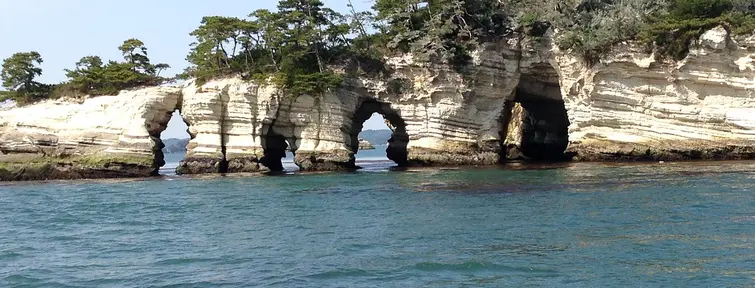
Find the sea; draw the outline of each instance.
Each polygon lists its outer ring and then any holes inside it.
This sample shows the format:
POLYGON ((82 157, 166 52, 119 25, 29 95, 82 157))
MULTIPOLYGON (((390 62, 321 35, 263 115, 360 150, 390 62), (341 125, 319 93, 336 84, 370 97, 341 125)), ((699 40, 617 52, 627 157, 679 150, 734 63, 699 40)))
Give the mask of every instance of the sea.
MULTIPOLYGON (((640 164, 576 163, 550 164, 514 164, 500 167, 394 168, 380 147, 357 155, 360 171, 344 173, 300 173, 296 171, 272 175, 185 176, 169 175, 149 179, 58 181, 0 184, 0 287, 755 287, 755 162, 676 162, 640 164)), ((168 155, 175 166, 182 155, 168 155)))

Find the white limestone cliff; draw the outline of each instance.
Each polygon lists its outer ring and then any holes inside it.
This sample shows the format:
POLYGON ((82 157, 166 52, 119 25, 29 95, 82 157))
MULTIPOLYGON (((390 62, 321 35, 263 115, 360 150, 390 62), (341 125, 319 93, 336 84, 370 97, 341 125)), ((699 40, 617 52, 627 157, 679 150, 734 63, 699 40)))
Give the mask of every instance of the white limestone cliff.
MULTIPOLYGON (((166 126, 179 101, 180 89, 172 87, 153 87, 131 91, 125 91, 117 96, 106 96, 90 98, 78 103, 72 100, 51 100, 24 107, 0 111, 0 164, 11 166, 33 163, 41 165, 45 163, 45 172, 52 174, 72 174, 70 178, 79 178, 77 174, 92 172, 87 170, 98 170, 89 177, 145 176, 155 172, 162 164, 162 157, 156 157, 156 149, 159 145, 159 134, 166 126), (88 167, 80 167, 76 164, 86 164, 88 167)), ((45 174, 29 177, 45 179, 45 174)), ((51 178, 69 178, 65 176, 55 177, 51 178)))
POLYGON ((388 149, 389 157, 400 164, 446 165, 457 164, 498 164, 498 141, 502 124, 499 119, 506 102, 511 96, 517 80, 517 61, 515 55, 508 55, 510 42, 489 45, 475 54, 475 63, 463 75, 447 65, 431 65, 414 62, 411 56, 390 59, 389 64, 393 72, 388 77, 364 77, 348 80, 343 87, 322 95, 291 97, 270 86, 254 84, 237 78, 219 79, 199 85, 188 83, 184 86, 181 112, 193 138, 188 145, 187 159, 178 171, 184 173, 231 172, 249 172, 280 169, 280 159, 288 148, 296 154, 295 162, 304 170, 337 170, 354 168, 354 157, 359 145, 357 137, 363 123, 374 113, 381 113, 396 130, 388 149), (224 162, 229 166, 225 170, 220 168, 224 162))
POLYGON ((589 68, 569 54, 557 54, 553 62, 559 71, 562 91, 571 124, 569 128, 570 151, 577 153, 584 160, 595 160, 607 158, 657 160, 670 159, 750 159, 755 155, 755 36, 732 38, 722 26, 705 32, 697 45, 692 46, 688 56, 682 61, 660 61, 636 46, 626 44, 618 47, 598 64, 589 68))
MULTIPOLYGON (((90 98, 81 103, 50 101, 0 112, 0 164, 34 158, 39 162, 76 156, 110 157, 103 162, 135 163, 127 175, 146 175, 162 164, 159 137, 173 111, 179 108, 192 136, 186 158, 177 171, 185 174, 251 172, 283 169, 280 160, 289 148, 303 171, 355 169, 354 155, 359 148, 358 134, 372 113, 382 113, 394 131, 387 150, 388 157, 401 165, 491 165, 507 159, 537 160, 613 160, 755 159, 755 36, 733 38, 721 27, 708 31, 683 61, 662 60, 631 43, 622 44, 598 63, 589 66, 577 55, 554 47, 551 34, 537 39, 509 38, 486 44, 472 54, 472 64, 458 70, 446 64, 418 62, 410 55, 387 59, 387 72, 348 79, 341 88, 319 95, 290 96, 274 87, 237 78, 216 79, 200 85, 191 80, 180 87, 155 87, 123 92, 119 95, 90 98)), ((117 166, 107 171, 122 169, 124 165, 117 166)))

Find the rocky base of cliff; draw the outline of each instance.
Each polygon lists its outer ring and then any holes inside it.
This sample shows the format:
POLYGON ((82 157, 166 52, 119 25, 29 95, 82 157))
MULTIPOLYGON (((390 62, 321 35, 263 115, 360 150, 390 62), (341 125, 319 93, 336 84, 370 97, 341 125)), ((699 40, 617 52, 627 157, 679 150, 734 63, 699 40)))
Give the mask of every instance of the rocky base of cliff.
POLYGON ((410 166, 464 166, 487 165, 495 165, 500 163, 500 155, 496 152, 477 152, 471 151, 468 153, 452 152, 432 150, 422 149, 414 149, 409 152, 408 162, 410 166))
POLYGON ((709 141, 666 141, 653 144, 624 143, 611 141, 591 140, 571 144, 566 154, 573 155, 572 161, 586 161, 590 162, 607 161, 615 162, 622 161, 678 161, 701 160, 750 160, 755 159, 755 146, 753 142, 747 143, 738 142, 724 143, 709 141))
POLYGON ((295 163, 300 167, 300 171, 314 172, 323 171, 351 171, 357 169, 354 159, 348 152, 337 152, 328 153, 312 152, 297 152, 295 155, 295 163))
POLYGON ((110 156, 94 156, 61 158, 43 157, 35 155, 17 155, 0 155, 0 181, 26 181, 49 180, 95 179, 118 178, 136 178, 156 175, 151 158, 137 157, 129 157, 122 155, 116 157, 110 156))
POLYGON ((251 156, 249 157, 236 157, 232 159, 227 160, 227 169, 226 173, 247 173, 264 172, 271 171, 267 167, 261 164, 259 159, 255 157, 251 156))
POLYGON ((222 173, 226 173, 228 168, 228 163, 221 158, 209 157, 188 157, 181 161, 176 169, 176 173, 179 175, 205 174, 222 173))

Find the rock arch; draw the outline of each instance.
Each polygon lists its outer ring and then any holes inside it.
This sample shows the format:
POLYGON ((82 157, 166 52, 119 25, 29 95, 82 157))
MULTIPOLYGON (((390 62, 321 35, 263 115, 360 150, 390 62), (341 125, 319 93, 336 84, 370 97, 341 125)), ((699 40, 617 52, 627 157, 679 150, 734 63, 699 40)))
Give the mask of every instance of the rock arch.
MULTIPOLYGON (((174 117, 179 117, 176 120, 183 122, 186 127, 186 133, 189 137, 189 141, 194 138, 195 135, 190 134, 188 129, 190 125, 181 114, 180 101, 173 112, 166 112, 168 122, 162 120, 167 119, 161 116, 159 122, 157 122, 159 128, 150 132, 150 137, 154 144, 153 149, 154 158, 153 165, 155 169, 152 174, 152 176, 156 176, 161 175, 160 170, 162 170, 166 164, 165 155, 164 150, 165 152, 166 145, 163 140, 163 134, 168 128, 174 117)), ((175 143, 176 147, 168 147, 169 154, 171 149, 178 148, 179 145, 183 146, 183 149, 187 149, 188 141, 185 144, 182 142, 175 143)), ((173 167, 176 169, 179 167, 173 167)))
POLYGON ((391 107, 390 103, 382 102, 372 99, 368 99, 361 102, 356 110, 352 119, 350 127, 347 128, 349 137, 347 145, 353 153, 351 156, 351 165, 355 165, 355 161, 354 154, 358 153, 359 145, 358 135, 362 131, 364 123, 367 120, 375 113, 381 114, 384 118, 392 131, 392 135, 388 143, 388 148, 386 149, 387 157, 399 166, 409 166, 407 146, 408 148, 409 136, 406 129, 406 122, 397 111, 391 107))

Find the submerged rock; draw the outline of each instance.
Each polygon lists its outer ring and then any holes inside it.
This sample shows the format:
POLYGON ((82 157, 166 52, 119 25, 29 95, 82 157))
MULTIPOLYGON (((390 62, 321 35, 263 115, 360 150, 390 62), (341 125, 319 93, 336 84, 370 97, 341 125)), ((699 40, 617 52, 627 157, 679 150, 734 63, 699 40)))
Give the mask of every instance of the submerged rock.
POLYGON ((354 154, 365 145, 357 138, 364 122, 374 113, 382 114, 393 131, 387 150, 388 158, 401 165, 491 165, 510 160, 552 161, 573 159, 586 161, 625 160, 755 159, 755 36, 734 39, 721 26, 703 35, 699 46, 692 46, 689 56, 681 61, 661 61, 638 45, 622 43, 595 65, 587 65, 580 56, 552 45, 552 34, 536 39, 516 36, 483 46, 472 54, 471 64, 461 70, 442 63, 416 62, 411 54, 385 60, 391 74, 347 79, 341 87, 317 97, 308 96, 290 97, 274 87, 234 78, 217 79, 197 86, 192 80, 179 87, 153 87, 123 92, 117 96, 93 97, 80 103, 52 101, 0 111, 0 180, 19 180, 59 178, 126 177, 153 175, 163 163, 161 135, 173 111, 179 109, 191 135, 185 160, 176 168, 179 174, 229 173, 283 170, 281 160, 288 149, 295 154, 295 163, 304 171, 356 169, 354 154), (93 157, 102 161, 84 160, 93 157))

